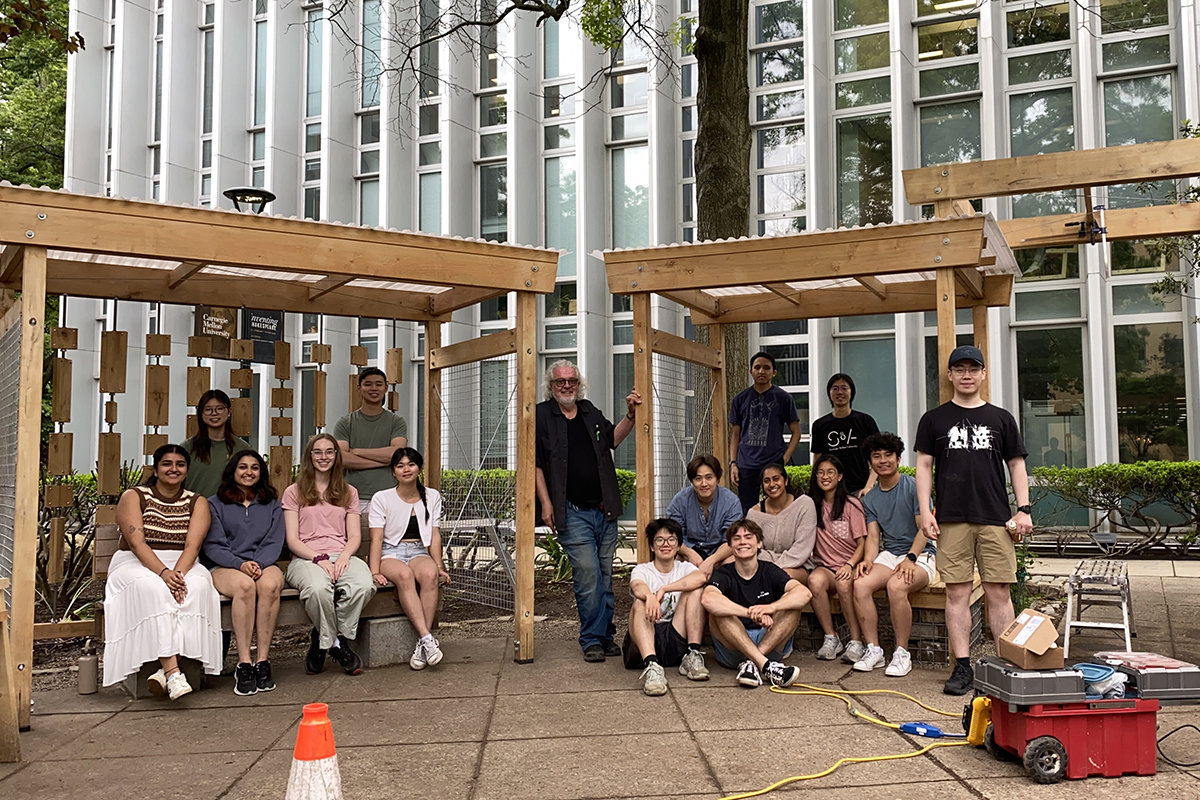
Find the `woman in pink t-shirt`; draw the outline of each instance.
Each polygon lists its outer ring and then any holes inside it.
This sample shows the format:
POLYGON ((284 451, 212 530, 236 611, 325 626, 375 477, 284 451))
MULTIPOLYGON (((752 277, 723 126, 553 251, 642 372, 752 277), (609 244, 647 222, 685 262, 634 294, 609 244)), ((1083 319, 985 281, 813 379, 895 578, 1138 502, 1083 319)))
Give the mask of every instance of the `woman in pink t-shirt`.
POLYGON ((297 482, 288 487, 282 498, 287 545, 292 555, 286 577, 288 585, 298 590, 307 614, 314 624, 306 660, 306 673, 315 675, 323 670, 327 652, 350 675, 362 673, 361 659, 351 648, 349 640, 355 639, 361 611, 374 595, 375 589, 370 570, 366 563, 355 555, 361 543, 360 516, 357 490, 346 482, 340 449, 331 434, 323 433, 310 439, 302 455, 297 482))
POLYGON ((842 464, 836 456, 824 454, 817 457, 812 468, 809 491, 816 509, 816 533, 813 554, 815 566, 810 575, 808 585, 813 595, 811 605, 825 634, 823 643, 817 654, 818 659, 833 660, 840 652, 845 663, 856 663, 865 651, 854 606, 853 579, 855 568, 864 556, 867 529, 864 512, 859 500, 848 493, 844 485, 842 464), (851 640, 844 648, 833 626, 829 597, 834 594, 838 596, 849 630, 851 640))

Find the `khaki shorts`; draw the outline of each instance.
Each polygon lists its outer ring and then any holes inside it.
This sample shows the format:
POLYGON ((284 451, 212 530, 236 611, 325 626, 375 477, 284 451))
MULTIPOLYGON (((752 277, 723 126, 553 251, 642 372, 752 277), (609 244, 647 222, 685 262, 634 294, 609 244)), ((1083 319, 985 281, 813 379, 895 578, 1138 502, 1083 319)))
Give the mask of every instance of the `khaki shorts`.
POLYGON ((938 572, 945 583, 968 583, 973 581, 973 572, 977 568, 983 582, 1011 584, 1016 581, 1016 559, 1015 546, 1004 526, 959 522, 948 522, 940 525, 940 534, 937 540, 936 563, 938 572))
MULTIPOLYGON (((930 584, 936 583, 937 577, 933 554, 923 552, 918 556, 915 566, 922 568, 927 575, 930 584)), ((881 551, 873 562, 894 571, 903 561, 907 560, 905 555, 898 556, 886 551, 881 551)))

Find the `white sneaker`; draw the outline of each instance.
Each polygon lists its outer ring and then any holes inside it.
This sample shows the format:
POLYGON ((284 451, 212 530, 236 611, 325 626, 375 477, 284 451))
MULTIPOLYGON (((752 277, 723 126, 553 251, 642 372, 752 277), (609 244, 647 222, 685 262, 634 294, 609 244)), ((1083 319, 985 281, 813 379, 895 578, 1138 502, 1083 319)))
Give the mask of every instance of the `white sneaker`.
POLYGON ((885 662, 884 653, 881 647, 874 645, 870 645, 860 659, 853 664, 854 671, 869 672, 883 666, 885 662))
POLYGON ((842 657, 843 662, 853 664, 861 660, 866 652, 867 648, 860 640, 852 640, 847 645, 842 657))
POLYGON ((178 671, 168 677, 166 683, 167 691, 170 699, 175 700, 192 692, 193 689, 182 672, 178 671))
POLYGON ((424 669, 428 663, 425 657, 424 649, 422 644, 418 642, 415 647, 413 654, 408 662, 412 670, 417 670, 424 669))
POLYGON ((442 660, 443 656, 439 643, 435 638, 432 637, 422 645, 424 659, 429 666, 435 666, 442 660))
POLYGON ((823 644, 815 656, 820 660, 834 660, 843 650, 843 646, 839 638, 835 633, 824 637, 823 644))
POLYGON ((704 663, 704 658, 702 652, 695 650, 690 650, 684 655, 679 668, 679 672, 690 680, 695 681, 704 681, 709 679, 710 673, 704 663))
POLYGON ((910 653, 906 649, 897 647, 894 652, 892 659, 885 671, 885 675, 892 677, 903 677, 911 672, 912 666, 910 653))
POLYGON ((660 696, 666 693, 668 689, 664 669, 661 664, 656 661, 647 664, 644 669, 641 675, 641 679, 643 683, 643 692, 649 696, 660 696))
POLYGON ((166 694, 168 682, 164 671, 161 667, 159 670, 147 678, 147 688, 150 695, 156 697, 160 697, 166 694))

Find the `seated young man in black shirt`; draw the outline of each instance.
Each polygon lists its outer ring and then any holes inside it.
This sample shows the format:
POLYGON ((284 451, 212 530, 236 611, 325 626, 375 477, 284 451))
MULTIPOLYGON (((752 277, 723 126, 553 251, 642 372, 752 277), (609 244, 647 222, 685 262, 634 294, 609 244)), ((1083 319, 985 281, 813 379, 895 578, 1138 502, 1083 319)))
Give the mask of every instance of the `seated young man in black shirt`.
POLYGON ((764 674, 773 686, 790 686, 799 676, 799 668, 781 663, 791 652, 793 636, 801 616, 801 609, 812 599, 809 590, 773 563, 758 560, 763 538, 761 528, 750 520, 739 520, 728 527, 725 539, 733 551, 734 561, 716 568, 701 598, 704 608, 708 612, 716 659, 723 666, 737 670, 736 682, 751 688, 761 685, 764 674))

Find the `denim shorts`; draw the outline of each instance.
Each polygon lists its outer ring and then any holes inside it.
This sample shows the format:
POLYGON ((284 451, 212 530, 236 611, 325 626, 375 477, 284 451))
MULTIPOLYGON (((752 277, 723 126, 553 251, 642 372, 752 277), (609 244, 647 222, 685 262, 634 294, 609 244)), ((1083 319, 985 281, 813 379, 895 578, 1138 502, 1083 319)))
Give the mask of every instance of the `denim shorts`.
POLYGON ((393 546, 383 542, 381 558, 391 558, 399 560, 406 564, 419 557, 431 557, 426 547, 418 540, 402 540, 393 546))
MULTIPOLYGON (((737 669, 739 664, 746 659, 745 655, 738 651, 728 649, 719 642, 716 637, 713 637, 714 652, 716 660, 723 666, 732 669, 737 669)), ((766 656, 769 660, 781 661, 791 655, 793 648, 793 639, 789 638, 786 642, 782 651, 774 651, 766 656)), ((746 632, 755 645, 760 643, 767 633, 767 628, 755 627, 747 628, 746 632)))

